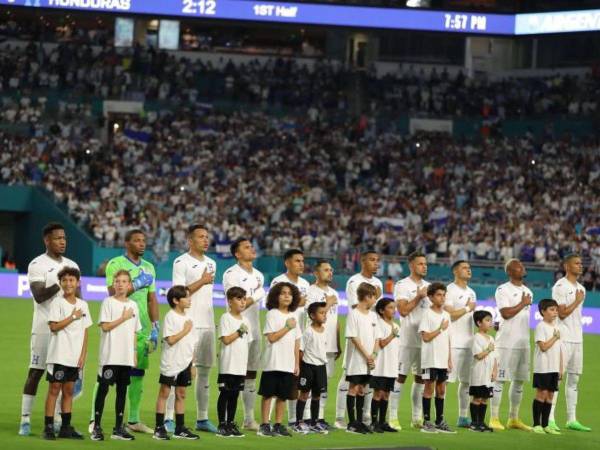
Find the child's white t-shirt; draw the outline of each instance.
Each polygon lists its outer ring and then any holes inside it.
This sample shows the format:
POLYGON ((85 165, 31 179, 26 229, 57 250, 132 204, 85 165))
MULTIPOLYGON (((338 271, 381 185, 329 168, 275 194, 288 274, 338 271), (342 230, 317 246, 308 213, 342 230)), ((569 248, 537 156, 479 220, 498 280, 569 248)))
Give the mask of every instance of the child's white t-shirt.
POLYGON ((187 314, 182 315, 171 309, 165 316, 163 324, 163 333, 162 348, 160 366, 160 373, 165 376, 172 377, 177 375, 188 367, 192 361, 194 356, 194 351, 197 340, 197 332, 192 316, 187 314), (192 328, 189 333, 183 337, 173 345, 169 345, 166 338, 172 336, 179 334, 184 328, 185 324, 188 320, 192 321, 192 328))
POLYGON ((74 307, 82 311, 81 318, 73 321, 60 331, 55 332, 51 332, 46 363, 49 364, 59 364, 68 367, 77 367, 82 350, 86 329, 92 325, 89 309, 87 303, 82 300, 77 298, 75 304, 70 304, 64 297, 60 296, 53 300, 48 313, 48 322, 60 322, 72 315, 74 307))
MULTIPOLYGON (((293 373, 295 369, 295 341, 301 339, 301 332, 298 322, 295 328, 288 331, 284 336, 274 343, 270 343, 266 338, 265 348, 263 354, 263 371, 277 371, 293 373)), ((279 331, 284 328, 287 320, 292 318, 296 319, 296 314, 291 312, 284 313, 278 309, 272 309, 267 312, 265 326, 263 330, 264 335, 270 334, 279 331)))
MULTIPOLYGON (((398 374, 400 343, 400 339, 399 336, 393 338, 383 349, 379 349, 375 365, 375 369, 372 371, 371 375, 379 377, 396 378, 398 374)), ((392 332, 392 324, 389 324, 379 316, 377 321, 380 339, 383 340, 387 338, 392 332)), ((393 326, 397 328, 399 326, 394 323, 393 326)), ((397 334, 399 335, 399 329, 397 334)))
POLYGON ((350 338, 357 338, 365 350, 369 355, 373 352, 376 340, 380 337, 377 325, 377 316, 372 310, 365 313, 355 307, 349 312, 346 323, 346 330, 345 334, 347 341, 347 348, 345 362, 346 374, 350 376, 355 375, 368 375, 370 372, 365 358, 355 346, 350 338))
POLYGON ((327 363, 327 346, 328 346, 326 329, 324 329, 320 332, 315 330, 312 326, 308 326, 304 331, 300 345, 300 348, 303 353, 302 361, 305 363, 319 366, 327 363))
POLYGON ((483 386, 492 387, 493 385, 491 380, 494 364, 498 357, 496 350, 493 351, 484 358, 480 360, 475 358, 475 355, 479 354, 486 350, 490 344, 495 344, 494 337, 487 335, 483 335, 478 332, 473 336, 471 349, 473 357, 472 367, 471 365, 470 384, 472 386, 483 386))
POLYGON ((250 322, 247 318, 243 316, 239 319, 235 318, 229 311, 221 316, 219 326, 219 338, 233 334, 244 324, 246 325, 248 332, 236 339, 227 346, 221 342, 220 346, 219 365, 219 374, 242 375, 246 376, 249 349, 249 345, 253 340, 250 322))
POLYGON ((558 324, 549 324, 544 321, 540 321, 535 328, 535 337, 534 364, 533 373, 559 373, 560 369, 561 355, 561 344, 560 340, 556 341, 551 347, 544 352, 543 353, 539 347, 538 342, 546 342, 552 338, 555 330, 559 330, 558 324))
MULTIPOLYGON (((423 341, 421 348, 421 369, 427 369, 433 368, 442 369, 448 369, 450 335, 449 328, 447 328, 432 340, 428 342, 423 341)), ((444 320, 450 321, 450 315, 446 311, 436 312, 429 308, 423 314, 418 330, 419 334, 422 332, 430 332, 439 329, 444 320)))

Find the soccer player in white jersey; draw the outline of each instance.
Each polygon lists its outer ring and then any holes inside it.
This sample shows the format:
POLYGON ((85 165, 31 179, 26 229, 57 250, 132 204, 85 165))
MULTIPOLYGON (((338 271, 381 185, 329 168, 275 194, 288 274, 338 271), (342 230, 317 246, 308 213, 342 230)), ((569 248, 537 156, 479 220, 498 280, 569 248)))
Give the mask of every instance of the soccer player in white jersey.
POLYGON ((423 314, 432 305, 427 295, 427 289, 430 283, 424 279, 427 274, 427 261, 425 255, 419 252, 413 252, 408 256, 409 276, 397 282, 394 287, 394 296, 401 319, 400 338, 399 374, 390 398, 390 426, 396 429, 401 429, 398 419, 398 407, 402 391, 408 375, 412 369, 414 377, 411 392, 412 414, 411 427, 420 428, 422 424, 422 399, 424 388, 423 380, 421 376, 421 337, 418 330, 423 314))
MULTIPOLYGON (((45 253, 33 259, 29 265, 27 275, 34 303, 34 310, 31 334, 31 351, 28 375, 23 389, 19 435, 26 436, 31 434, 30 418, 40 379, 46 370, 46 361, 50 336, 50 330, 48 326, 48 316, 52 303, 62 293, 57 276, 60 270, 66 267, 79 268, 75 262, 63 256, 66 248, 66 237, 64 226, 58 223, 48 223, 43 230, 43 240, 46 249, 45 253)), ((78 288, 77 297, 82 298, 78 288)))
POLYGON ((264 277, 262 273, 253 267, 253 262, 256 258, 256 251, 248 238, 239 238, 231 244, 231 254, 236 258, 237 263, 225 271, 223 278, 223 287, 225 292, 234 287, 240 287, 246 291, 246 306, 241 315, 249 321, 251 327, 252 339, 249 345, 247 373, 242 396, 244 407, 244 428, 257 431, 259 426, 255 419, 254 410, 256 395, 256 377, 260 362, 261 351, 260 347, 261 337, 261 330, 259 317, 260 303, 265 298, 264 277))
MULTIPOLYGON (((377 295, 376 301, 382 298, 383 290, 383 285, 380 279, 375 276, 379 269, 380 259, 378 253, 372 250, 366 250, 361 254, 360 261, 361 268, 360 272, 349 278, 346 285, 346 295, 348 308, 354 308, 358 303, 357 291, 358 287, 361 283, 366 283, 375 287, 377 295)), ((346 398, 349 387, 349 383, 346 380, 346 374, 344 371, 338 385, 336 400, 336 420, 334 426, 339 429, 347 429, 347 424, 343 422, 346 409, 346 398)), ((367 385, 367 392, 365 396, 365 404, 370 405, 372 398, 372 389, 367 385)), ((370 410, 364 414, 365 423, 370 423, 370 410)))
MULTIPOLYGON (((296 320, 301 332, 303 331, 304 317, 304 307, 306 303, 307 293, 310 283, 300 276, 304 271, 304 256, 302 251, 298 249, 289 249, 284 254, 284 264, 286 268, 286 272, 274 278, 271 282, 270 288, 281 282, 287 282, 296 286, 300 292, 301 298, 300 302, 297 308, 294 312, 296 320)), ((288 419, 290 427, 295 430, 292 426, 296 423, 296 407, 298 392, 296 388, 297 384, 297 380, 294 384, 295 393, 292 393, 292 400, 288 400, 288 419)), ((310 410, 304 410, 308 420, 310 414, 310 410)))
MULTIPOLYGON (((569 254, 564 259, 563 264, 566 275, 555 283, 552 290, 552 297, 558 304, 558 313, 563 335, 561 340, 565 348, 565 361, 564 368, 567 374, 565 385, 567 412, 567 428, 576 431, 592 431, 589 427, 583 425, 576 419, 576 408, 578 396, 578 387, 579 378, 582 373, 583 363, 583 348, 582 309, 586 294, 585 287, 577 281, 584 271, 581 257, 576 254, 569 254)), ((553 396, 553 405, 550 417, 549 427, 558 431, 554 418, 554 410, 558 395, 558 390, 553 396)))
POLYGON ((498 379, 494 386, 494 395, 491 400, 491 414, 490 427, 496 430, 503 430, 504 426, 500 423, 499 412, 504 384, 507 380, 511 382, 509 394, 509 419, 506 427, 530 432, 532 428, 524 424, 519 418, 519 409, 523 394, 523 386, 530 376, 530 330, 529 323, 531 306, 533 298, 532 291, 524 285, 523 281, 526 274, 526 270, 523 264, 517 259, 511 259, 506 263, 505 268, 509 281, 499 286, 496 291, 495 298, 500 314, 499 330, 496 336, 496 346, 498 353, 498 379))
MULTIPOLYGON (((173 286, 182 285, 188 289, 191 296, 191 306, 186 313, 191 316, 196 329, 195 334, 197 340, 194 352, 194 364, 196 368, 195 385, 197 412, 196 430, 216 433, 217 429, 208 419, 209 389, 209 373, 215 362, 215 328, 213 306, 213 284, 217 267, 216 262, 205 254, 209 246, 209 233, 205 226, 198 224, 192 224, 187 231, 189 250, 174 260, 172 278, 173 286)), ((176 389, 172 389, 169 397, 165 423, 165 427, 170 433, 174 429, 173 416, 173 405, 176 389)))
POLYGON ((452 349, 451 353, 453 370, 449 374, 449 383, 459 381, 458 393, 459 416, 457 426, 467 428, 472 424, 468 414, 470 401, 469 386, 471 367, 474 359, 472 355, 472 340, 474 335, 473 314, 476 304, 476 294, 468 285, 471 275, 471 267, 467 261, 459 260, 452 265, 452 270, 455 282, 448 284, 444 308, 451 316, 450 333, 452 349))
MULTIPOLYGON (((313 303, 318 303, 325 302, 326 308, 327 319, 325 323, 325 330, 327 346, 327 360, 326 369, 328 381, 332 377, 335 371, 335 362, 341 355, 341 351, 338 315, 338 306, 339 300, 337 291, 330 286, 333 279, 333 269, 330 263, 325 260, 320 260, 315 264, 314 273, 316 282, 307 289, 306 309, 313 303)), ((324 413, 328 396, 326 391, 321 394, 319 406, 319 418, 318 425, 325 430, 331 428, 324 418, 324 413)))

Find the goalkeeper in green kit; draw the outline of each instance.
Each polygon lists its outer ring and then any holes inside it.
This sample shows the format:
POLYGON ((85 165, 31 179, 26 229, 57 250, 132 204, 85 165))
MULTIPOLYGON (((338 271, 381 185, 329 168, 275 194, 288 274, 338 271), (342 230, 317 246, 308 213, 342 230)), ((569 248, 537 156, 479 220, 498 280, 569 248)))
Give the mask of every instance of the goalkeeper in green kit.
MULTIPOLYGON (((144 375, 149 363, 149 354, 157 348, 159 336, 159 313, 155 282, 155 270, 153 265, 142 258, 146 247, 145 233, 139 229, 134 229, 127 232, 125 236, 125 254, 111 259, 106 265, 106 279, 109 295, 113 295, 114 291, 112 287, 114 274, 121 270, 127 270, 131 275, 133 290, 128 293, 128 297, 138 305, 142 330, 137 333, 137 367, 133 368, 130 374, 130 384, 128 390, 129 414, 127 427, 130 431, 151 434, 155 431, 141 422, 140 415, 144 375)), ((93 401, 94 403, 98 384, 97 382, 94 390, 93 401)), ((92 407, 92 421, 95 415, 92 407)))

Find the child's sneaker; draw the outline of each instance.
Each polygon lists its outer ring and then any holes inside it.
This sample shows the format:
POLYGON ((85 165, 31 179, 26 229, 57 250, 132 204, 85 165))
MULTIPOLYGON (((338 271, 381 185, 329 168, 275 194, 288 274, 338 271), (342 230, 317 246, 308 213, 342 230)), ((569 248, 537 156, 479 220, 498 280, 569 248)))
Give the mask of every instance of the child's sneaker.
POLYGON ((68 427, 61 427, 57 437, 61 438, 74 439, 79 440, 83 440, 84 438, 85 437, 71 426, 66 426, 68 427))
POLYGON ((481 432, 483 431, 480 424, 470 423, 472 424, 468 427, 469 431, 477 432, 481 432))
POLYGON ((239 429, 235 423, 229 423, 228 425, 229 431, 233 437, 243 437, 245 436, 239 429))
POLYGON ((113 433, 112 431, 111 439, 118 440, 132 441, 136 438, 128 432, 124 426, 122 426, 118 428, 113 428, 113 433))
POLYGON ((441 433, 452 434, 456 434, 456 431, 451 429, 448 424, 444 421, 443 421, 438 424, 435 425, 436 430, 441 433))
POLYGON ((362 428, 361 423, 355 422, 350 422, 347 427, 346 432, 356 434, 367 434, 365 430, 362 428))
POLYGON ((333 427, 327 422, 323 419, 319 419, 317 422, 317 424, 319 427, 328 431, 333 429, 333 427))
POLYGON ((275 424, 273 427, 273 432, 275 436, 290 437, 291 437, 291 435, 287 429, 283 424, 275 424))
POLYGON ((321 434, 328 434, 328 430, 324 427, 323 427, 317 422, 316 424, 308 426, 309 430, 310 433, 321 434))
POLYGON ((274 437, 275 435, 272 429, 271 428, 270 424, 266 423, 260 425, 258 430, 257 433, 258 436, 269 437, 274 437))
POLYGON ((291 430, 295 433, 302 434, 308 434, 309 430, 306 428, 304 423, 298 421, 291 426, 291 430))
POLYGON ((484 423, 483 423, 479 425, 479 427, 481 432, 494 432, 494 429, 488 426, 484 423))
POLYGON ((104 436, 102 428, 94 425, 94 427, 91 432, 90 435, 91 440, 96 441, 102 441, 104 440, 104 436))
POLYGON ((165 426, 155 428, 153 435, 153 439, 162 440, 169 440, 170 438, 167 431, 165 426))
POLYGON ((370 430, 372 433, 381 434, 385 432, 381 429, 381 428, 380 424, 378 422, 371 424, 370 430))
POLYGON ((428 433, 438 433, 438 429, 436 427, 432 422, 428 421, 424 421, 420 429, 421 432, 428 433))
POLYGON ((56 437, 54 432, 53 425, 48 425, 50 426, 45 426, 45 427, 42 434, 42 438, 46 440, 56 440, 56 437))
POLYGON ((192 440, 196 440, 200 439, 198 435, 191 432, 188 428, 184 427, 183 426, 180 430, 176 430, 174 434, 173 433, 173 438, 178 439, 192 440))
POLYGON ((232 437, 232 434, 230 428, 227 423, 219 423, 217 430, 216 436, 225 438, 232 437))
POLYGON ((380 424, 380 429, 385 432, 394 432, 394 433, 398 432, 398 429, 393 427, 389 423, 385 422, 386 423, 380 424))

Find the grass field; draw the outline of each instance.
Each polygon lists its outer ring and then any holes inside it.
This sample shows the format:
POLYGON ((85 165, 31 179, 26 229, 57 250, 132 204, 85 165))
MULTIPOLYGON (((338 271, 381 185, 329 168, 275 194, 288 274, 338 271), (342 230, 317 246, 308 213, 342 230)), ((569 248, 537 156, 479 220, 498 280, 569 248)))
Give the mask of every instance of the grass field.
MULTIPOLYGON (((312 448, 374 448, 408 446, 422 446, 442 449, 477 450, 517 448, 564 449, 600 449, 600 414, 595 403, 600 399, 594 377, 600 370, 600 336, 587 335, 585 339, 585 373, 580 384, 578 418, 596 431, 590 433, 564 432, 562 436, 548 436, 516 431, 482 434, 462 430, 456 435, 427 435, 409 429, 410 407, 410 386, 405 388, 400 409, 400 421, 405 429, 396 434, 372 435, 364 436, 335 431, 325 436, 308 435, 289 438, 263 438, 250 434, 242 439, 223 439, 202 432, 200 442, 159 442, 146 435, 137 435, 135 442, 108 441, 96 443, 87 439, 82 442, 59 440, 51 443, 40 438, 43 421, 43 408, 48 384, 44 380, 40 385, 32 418, 33 435, 29 437, 17 436, 22 388, 26 374, 29 356, 29 342, 32 308, 31 301, 0 299, 0 311, 4 326, 0 356, 3 386, 0 390, 0 404, 4 405, 0 410, 0 442, 3 449, 41 449, 56 448, 67 449, 99 447, 142 449, 154 449, 171 447, 184 448, 218 446, 229 448, 245 448, 278 449, 284 446, 289 449, 312 448)), ((85 376, 84 394, 74 405, 73 422, 80 431, 86 431, 90 412, 91 392, 97 367, 98 331, 92 327, 90 335, 89 355, 85 376)), ((154 425, 154 407, 157 391, 159 354, 153 354, 151 361, 151 370, 147 371, 142 418, 150 427, 154 425)), ((450 385, 447 396, 446 418, 454 426, 457 417, 456 402, 456 386, 450 385)), ((337 375, 329 388, 329 402, 326 414, 329 421, 333 422, 335 391, 341 368, 338 361, 337 375)), ((527 386, 520 416, 527 422, 531 421, 531 401, 533 389, 527 386)), ((113 391, 110 392, 105 413, 104 428, 108 430, 113 424, 113 391)), ((217 370, 212 370, 213 382, 211 392, 211 419, 216 423, 216 402, 217 394, 214 384, 217 370)), ((187 425, 193 425, 195 417, 194 395, 188 394, 187 425)), ((561 391, 557 413, 558 425, 563 426, 565 421, 565 408, 564 395, 561 391)), ((502 419, 507 417, 508 400, 505 392, 501 415, 502 419)), ((91 315, 97 319, 99 303, 90 302, 91 315)), ((238 410, 238 422, 243 413, 241 401, 238 410)), ((167 311, 162 305, 161 316, 167 311)))

